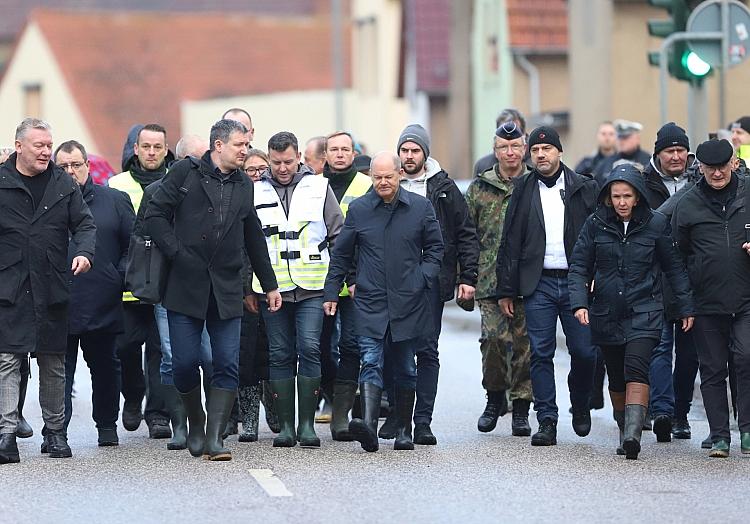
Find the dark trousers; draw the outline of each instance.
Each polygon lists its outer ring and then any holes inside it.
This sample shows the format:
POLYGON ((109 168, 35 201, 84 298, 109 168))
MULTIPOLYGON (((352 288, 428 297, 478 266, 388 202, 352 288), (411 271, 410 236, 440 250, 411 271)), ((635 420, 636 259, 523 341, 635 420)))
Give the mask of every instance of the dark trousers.
POLYGON ((261 316, 257 313, 252 313, 246 310, 243 314, 240 337, 239 370, 239 386, 252 386, 257 384, 262 380, 268 380, 268 342, 264 323, 261 316))
POLYGON ((326 315, 323 319, 319 342, 320 352, 321 382, 322 387, 326 389, 336 380, 338 369, 338 345, 340 336, 339 319, 339 315, 331 316, 326 315))
POLYGON ((698 353, 703 401, 711 432, 711 438, 714 443, 720 440, 730 441, 729 418, 729 411, 727 395, 727 382, 729 365, 731 359, 736 379, 737 393, 736 397, 739 432, 750 432, 750 311, 731 315, 696 315, 693 330, 693 339, 698 353))
POLYGON ((161 354, 160 339, 155 319, 153 306, 139 303, 124 303, 124 332, 116 337, 117 355, 121 364, 121 391, 126 403, 140 404, 145 396, 146 402, 144 417, 147 423, 157 420, 169 420, 169 415, 160 392, 161 379, 160 374, 161 354), (142 348, 145 343, 145 378, 144 375, 144 361, 142 348))
POLYGON ((117 335, 109 333, 90 332, 82 334, 68 336, 67 352, 65 362, 65 428, 67 429, 72 416, 72 392, 76 367, 79 343, 91 376, 92 390, 92 417, 98 429, 115 429, 119 413, 119 401, 121 381, 120 363, 116 355, 115 340, 117 335))
POLYGON ((634 383, 649 384, 649 370, 653 349, 660 342, 656 339, 642 338, 627 342, 626 344, 609 346, 603 344, 601 348, 606 364, 606 369, 609 382, 609 390, 615 392, 625 392, 627 383, 634 383))
POLYGON ((339 297, 337 312, 337 317, 339 318, 340 334, 338 345, 339 363, 338 361, 337 380, 341 381, 357 383, 360 371, 360 351, 357 337, 355 334, 355 308, 353 300, 349 297, 339 297))
POLYGON ((414 422, 430 424, 432 420, 438 385, 439 370, 440 366, 439 361, 438 343, 441 330, 442 318, 444 306, 441 296, 439 280, 436 276, 429 291, 429 296, 433 327, 433 332, 418 345, 416 349, 417 382, 416 387, 416 401, 414 413, 414 422))

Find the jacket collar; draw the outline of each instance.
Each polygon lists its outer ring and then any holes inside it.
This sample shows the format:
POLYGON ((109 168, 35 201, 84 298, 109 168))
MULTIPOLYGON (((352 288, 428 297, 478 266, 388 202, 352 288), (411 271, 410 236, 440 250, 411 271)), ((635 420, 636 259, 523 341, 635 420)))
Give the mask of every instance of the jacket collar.
MULTIPOLYGON (((411 200, 413 196, 411 192, 400 187, 399 188, 397 194, 393 202, 402 203, 407 206, 411 204, 411 200)), ((380 205, 385 205, 385 204, 381 197, 377 194, 374 188, 372 191, 368 191, 364 196, 370 199, 372 209, 376 208, 380 205)))

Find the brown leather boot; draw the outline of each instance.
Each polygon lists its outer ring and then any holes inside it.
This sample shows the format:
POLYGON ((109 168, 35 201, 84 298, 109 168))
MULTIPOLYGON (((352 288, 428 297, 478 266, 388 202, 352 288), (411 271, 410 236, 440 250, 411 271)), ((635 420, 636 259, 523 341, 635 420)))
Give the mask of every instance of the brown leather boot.
POLYGON ((623 446, 627 459, 637 459, 639 453, 641 449, 640 443, 643 424, 648 409, 649 399, 649 385, 635 382, 626 383, 625 417, 623 446))

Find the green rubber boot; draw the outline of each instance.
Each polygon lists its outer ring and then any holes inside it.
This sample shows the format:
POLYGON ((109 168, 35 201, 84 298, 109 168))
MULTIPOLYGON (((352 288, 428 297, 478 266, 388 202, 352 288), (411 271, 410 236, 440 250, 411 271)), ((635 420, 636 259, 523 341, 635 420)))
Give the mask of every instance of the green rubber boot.
POLYGON ((295 400, 294 396, 295 386, 295 379, 293 378, 278 380, 270 380, 269 383, 273 396, 274 405, 280 427, 280 431, 278 436, 273 439, 273 447, 294 447, 296 444, 296 435, 294 427, 295 417, 295 400))
POLYGON ((298 417, 299 421, 297 430, 299 443, 303 447, 320 448, 320 440, 315 432, 314 425, 315 412, 319 402, 320 386, 320 377, 313 378, 298 376, 297 381, 299 412, 298 417))
POLYGON ((208 454, 208 459, 212 461, 226 461, 231 460, 231 452, 224 446, 222 435, 231 414, 232 408, 237 397, 237 390, 212 387, 207 404, 206 442, 204 452, 204 454, 208 454))
POLYGON ((201 388, 198 386, 187 393, 180 393, 181 398, 187 413, 188 424, 187 445, 188 449, 192 456, 198 457, 203 454, 205 443, 205 413, 203 409, 201 388))

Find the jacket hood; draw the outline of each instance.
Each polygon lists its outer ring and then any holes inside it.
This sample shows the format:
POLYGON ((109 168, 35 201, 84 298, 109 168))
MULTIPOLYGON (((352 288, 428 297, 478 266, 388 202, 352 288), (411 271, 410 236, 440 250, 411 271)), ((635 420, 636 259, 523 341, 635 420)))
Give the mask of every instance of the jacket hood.
POLYGON ((598 200, 599 204, 604 205, 605 200, 609 193, 611 184, 617 182, 625 182, 633 186, 638 193, 639 199, 638 207, 643 205, 648 206, 645 178, 641 172, 632 164, 623 164, 614 168, 606 180, 604 185, 599 192, 598 200))
MULTIPOLYGON (((137 140, 138 133, 145 126, 141 124, 135 124, 130 129, 123 147, 122 158, 121 162, 122 172, 129 171, 131 167, 137 158, 134 152, 134 146, 137 140)), ((173 152, 168 149, 165 157, 164 164, 165 166, 170 167, 175 163, 176 158, 173 152)))
MULTIPOLYGON (((657 154, 653 154, 650 160, 650 167, 659 175, 664 177, 668 176, 663 173, 661 169, 660 161, 657 154)), ((696 157, 694 153, 690 152, 689 151, 686 163, 686 169, 683 175, 688 173, 695 164, 696 162, 696 157)))

